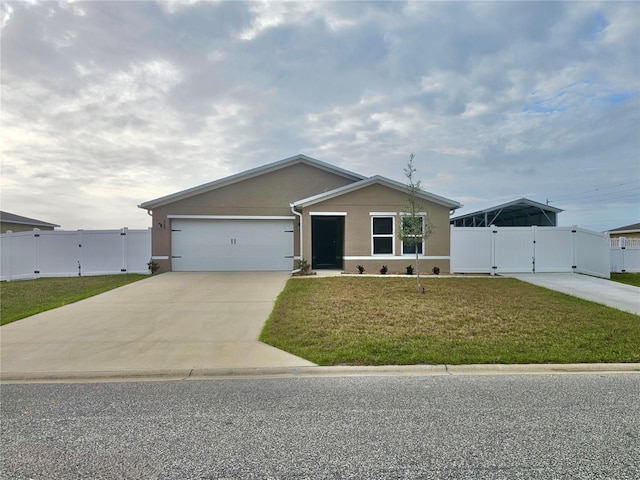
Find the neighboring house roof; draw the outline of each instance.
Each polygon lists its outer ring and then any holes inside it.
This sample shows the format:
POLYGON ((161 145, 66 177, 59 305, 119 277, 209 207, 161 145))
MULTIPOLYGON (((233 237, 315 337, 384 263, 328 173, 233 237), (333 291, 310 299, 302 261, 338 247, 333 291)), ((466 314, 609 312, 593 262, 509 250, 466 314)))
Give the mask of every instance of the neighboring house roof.
POLYGON ((609 230, 608 233, 613 234, 634 233, 640 233, 640 223, 637 223, 633 224, 609 230))
POLYGON ((149 210, 170 203, 197 195, 261 175, 300 163, 307 164, 333 173, 344 177, 356 182, 366 177, 332 165, 302 154, 299 154, 294 156, 230 176, 204 184, 146 202, 138 205, 141 208, 149 210))
MULTIPOLYGON (((305 207, 337 197, 375 184, 381 185, 407 193, 407 185, 395 181, 381 176, 373 176, 345 186, 296 201, 291 205, 297 207, 305 207)), ((421 190, 420 190, 417 196, 422 199, 454 209, 461 208, 461 204, 455 201, 421 190)))
POLYGON ((26 225, 36 227, 44 227, 51 228, 60 227, 60 225, 55 224, 42 221, 14 214, 8 212, 0 211, 0 222, 4 223, 8 223, 26 225))
MULTIPOLYGON (((482 210, 466 214, 460 215, 451 219, 451 223, 461 223, 462 219, 467 219, 471 221, 476 220, 475 226, 488 226, 495 222, 500 216, 503 219, 507 218, 515 220, 537 215, 547 216, 547 212, 556 214, 564 210, 554 207, 525 198, 521 198, 516 200, 482 210)), ((551 219, 547 218, 552 224, 551 219)))

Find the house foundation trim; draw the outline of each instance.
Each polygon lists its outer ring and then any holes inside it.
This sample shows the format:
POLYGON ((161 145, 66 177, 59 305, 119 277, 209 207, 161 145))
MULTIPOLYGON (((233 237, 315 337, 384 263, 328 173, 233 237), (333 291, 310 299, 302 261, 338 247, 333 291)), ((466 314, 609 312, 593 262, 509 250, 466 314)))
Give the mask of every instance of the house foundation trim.
MULTIPOLYGON (((400 255, 394 256, 384 255, 362 256, 344 256, 343 259, 346 260, 358 260, 356 261, 365 260, 392 260, 411 259, 415 259, 415 255, 408 254, 406 255, 400 255)), ((450 260, 450 256, 419 256, 418 259, 421 260, 450 260)))
POLYGON ((347 216, 347 212, 314 212, 312 211, 308 213, 311 216, 347 216))
POLYGON ((200 219, 207 220, 205 219, 217 220, 215 219, 222 220, 293 220, 297 217, 293 216, 253 216, 233 215, 167 215, 167 218, 172 219, 200 219))

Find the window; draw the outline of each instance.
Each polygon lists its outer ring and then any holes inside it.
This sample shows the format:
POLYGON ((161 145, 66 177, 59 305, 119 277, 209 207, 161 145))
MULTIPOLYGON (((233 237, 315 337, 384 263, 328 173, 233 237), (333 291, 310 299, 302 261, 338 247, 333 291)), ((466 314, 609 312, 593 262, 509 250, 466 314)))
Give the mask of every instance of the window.
POLYGON ((404 236, 415 238, 415 242, 410 240, 404 239, 402 247, 402 254, 415 254, 417 249, 418 254, 423 255, 424 242, 423 238, 424 232, 424 216, 421 215, 416 217, 402 216, 402 231, 404 236))
POLYGON ((394 216, 372 216, 372 251, 374 255, 380 255, 382 254, 393 255, 394 233, 394 216))

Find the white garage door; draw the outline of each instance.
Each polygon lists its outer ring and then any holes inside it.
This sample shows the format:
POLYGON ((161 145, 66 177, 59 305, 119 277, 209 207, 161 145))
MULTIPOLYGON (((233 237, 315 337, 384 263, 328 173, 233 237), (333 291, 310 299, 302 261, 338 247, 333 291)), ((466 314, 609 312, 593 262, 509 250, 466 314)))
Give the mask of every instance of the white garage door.
POLYGON ((244 220, 172 219, 172 270, 177 271, 286 271, 293 269, 293 220, 287 219, 244 220))

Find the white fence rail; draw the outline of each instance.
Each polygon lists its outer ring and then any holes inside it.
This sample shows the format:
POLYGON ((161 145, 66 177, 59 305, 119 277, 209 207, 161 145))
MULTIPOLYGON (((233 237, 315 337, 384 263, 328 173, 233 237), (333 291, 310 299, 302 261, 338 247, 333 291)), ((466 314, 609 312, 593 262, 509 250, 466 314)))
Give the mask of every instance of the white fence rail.
MULTIPOLYGON (((640 238, 615 238, 609 239, 607 235, 575 227, 451 227, 451 272, 456 273, 487 273, 576 272, 609 278, 611 272, 640 272, 640 238)), ((0 280, 12 280, 36 278, 125 273, 148 273, 147 263, 151 257, 151 230, 123 230, 34 231, 0 234, 0 280)))
POLYGON ((622 237, 618 238, 610 238, 611 262, 611 272, 621 273, 625 272, 640 273, 640 238, 629 238, 622 237))
POLYGON ((575 227, 455 227, 451 226, 451 273, 487 273, 492 274, 550 272, 571 272, 588 274, 606 278, 610 278, 610 251, 608 235, 575 227))
POLYGON ((41 231, 36 228, 32 231, 0 234, 0 280, 13 280, 46 277, 58 277, 123 273, 148 273, 147 263, 151 256, 151 230, 131 230, 125 228, 118 230, 41 231))

